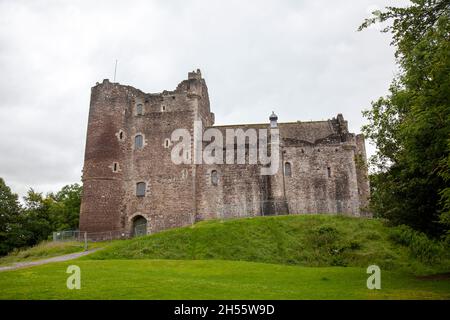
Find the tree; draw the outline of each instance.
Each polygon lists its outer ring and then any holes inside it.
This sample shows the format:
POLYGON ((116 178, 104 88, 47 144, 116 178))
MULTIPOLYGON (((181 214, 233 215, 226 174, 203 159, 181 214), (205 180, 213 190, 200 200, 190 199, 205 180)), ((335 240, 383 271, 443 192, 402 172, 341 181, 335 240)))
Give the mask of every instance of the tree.
POLYGON ((77 184, 64 186, 60 191, 55 194, 51 193, 44 197, 41 193, 37 193, 31 188, 25 198, 25 208, 23 212, 23 217, 22 221, 27 240, 27 245, 33 245, 49 238, 53 231, 69 230, 73 230, 78 228, 79 213, 80 209, 82 187, 77 184))
POLYGON ((43 197, 42 193, 35 192, 32 187, 24 198, 25 204, 21 221, 26 241, 26 245, 31 246, 48 239, 53 230, 53 222, 49 212, 54 200, 49 197, 43 197))
POLYGON ((66 185, 57 194, 50 193, 45 196, 41 193, 36 192, 31 188, 25 197, 23 207, 19 204, 17 195, 11 192, 11 190, 0 177, 0 256, 6 254, 14 249, 34 245, 49 238, 53 231, 68 230, 77 229, 80 209, 82 187, 78 184, 66 185))
POLYGON ((12 239, 14 226, 17 222, 20 211, 20 206, 17 194, 12 193, 11 189, 6 185, 4 180, 0 177, 0 256, 5 254, 12 249, 12 242, 14 242, 14 239, 12 239))
POLYGON ((53 227, 54 231, 67 230, 73 230, 78 228, 79 221, 79 217, 81 201, 81 197, 82 187, 78 184, 74 184, 65 186, 57 193, 55 195, 51 194, 49 196, 53 201, 50 206, 49 213, 52 217, 53 223, 53 227))
POLYGON ((363 112, 370 123, 362 128, 366 136, 376 144, 378 153, 370 160, 377 172, 371 176, 372 189, 371 208, 376 215, 387 218, 396 224, 406 224, 432 235, 440 235, 450 228, 450 35, 450 0, 411 0, 411 4, 405 8, 387 7, 385 12, 377 11, 358 28, 361 30, 376 22, 392 22, 382 31, 392 34, 393 39, 391 44, 396 47, 395 55, 400 71, 390 86, 390 94, 372 103, 371 109, 363 112))

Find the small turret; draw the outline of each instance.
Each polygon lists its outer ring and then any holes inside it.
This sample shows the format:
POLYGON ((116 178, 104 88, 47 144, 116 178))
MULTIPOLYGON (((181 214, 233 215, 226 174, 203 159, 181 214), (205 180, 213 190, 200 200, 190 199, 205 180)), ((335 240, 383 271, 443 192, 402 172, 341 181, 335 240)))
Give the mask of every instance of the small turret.
POLYGON ((278 117, 272 110, 272 113, 269 118, 270 122, 270 126, 271 128, 275 128, 277 127, 277 123, 278 117))
POLYGON ((189 81, 191 79, 195 79, 199 80, 203 78, 202 77, 200 69, 197 69, 197 71, 193 71, 188 73, 188 77, 189 81))

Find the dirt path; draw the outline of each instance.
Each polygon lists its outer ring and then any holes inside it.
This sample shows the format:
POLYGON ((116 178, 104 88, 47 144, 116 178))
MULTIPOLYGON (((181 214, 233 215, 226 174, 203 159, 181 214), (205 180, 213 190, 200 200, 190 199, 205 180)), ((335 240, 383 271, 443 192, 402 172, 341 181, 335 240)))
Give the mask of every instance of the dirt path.
POLYGON ((12 265, 0 267, 0 272, 4 271, 15 270, 20 268, 24 268, 29 267, 40 265, 56 262, 60 262, 65 261, 72 260, 82 256, 84 256, 99 250, 102 248, 97 248, 91 250, 80 252, 65 255, 53 257, 51 258, 33 261, 25 262, 20 262, 12 264, 12 265))

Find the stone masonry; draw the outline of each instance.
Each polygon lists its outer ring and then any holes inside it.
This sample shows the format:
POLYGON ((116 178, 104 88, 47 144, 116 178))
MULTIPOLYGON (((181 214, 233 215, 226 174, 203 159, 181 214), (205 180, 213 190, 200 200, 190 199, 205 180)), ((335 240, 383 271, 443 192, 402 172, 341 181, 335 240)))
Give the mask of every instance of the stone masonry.
POLYGON ((205 81, 198 70, 188 74, 188 79, 181 82, 174 91, 165 91, 155 94, 146 93, 134 88, 105 80, 92 88, 83 174, 83 193, 80 217, 80 230, 91 232, 115 231, 133 234, 140 233, 151 233, 169 228, 187 225, 206 219, 279 214, 336 213, 357 216, 370 216, 366 210, 369 194, 364 137, 348 132, 348 125, 341 114, 327 121, 318 121, 278 123, 275 114, 271 117, 280 132, 280 170, 274 175, 264 176, 260 174, 260 164, 174 164, 171 160, 171 150, 174 144, 170 136, 175 129, 185 128, 193 135, 194 121, 201 121, 203 130, 213 127, 225 133, 226 129, 269 129, 270 123, 218 126, 214 126, 214 115, 210 110, 208 91, 205 81))

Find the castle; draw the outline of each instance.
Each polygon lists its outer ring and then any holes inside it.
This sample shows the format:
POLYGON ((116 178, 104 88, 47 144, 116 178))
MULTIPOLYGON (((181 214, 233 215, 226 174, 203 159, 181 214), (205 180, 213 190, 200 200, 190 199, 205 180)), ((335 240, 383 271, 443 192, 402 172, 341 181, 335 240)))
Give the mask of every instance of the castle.
MULTIPOLYGON (((327 121, 303 121, 280 123, 274 113, 267 123, 219 126, 214 126, 214 115, 210 110, 208 91, 205 81, 198 70, 188 73, 188 79, 181 82, 175 90, 154 94, 145 93, 132 87, 113 83, 106 79, 92 87, 83 173, 83 191, 80 216, 80 231, 95 232, 114 231, 132 235, 151 233, 169 228, 187 225, 206 219, 279 214, 325 213, 340 213, 355 216, 368 216, 367 207, 369 190, 364 137, 348 132, 348 125, 341 114, 327 121), (258 129, 279 130, 279 170, 270 175, 261 175, 261 163, 211 164, 189 162, 177 164, 172 161, 171 152, 175 142, 170 138, 175 129, 184 128, 193 135, 195 123, 200 123, 203 131, 213 127, 226 135, 227 129, 258 129)), ((194 143, 190 151, 194 153, 194 143)))

